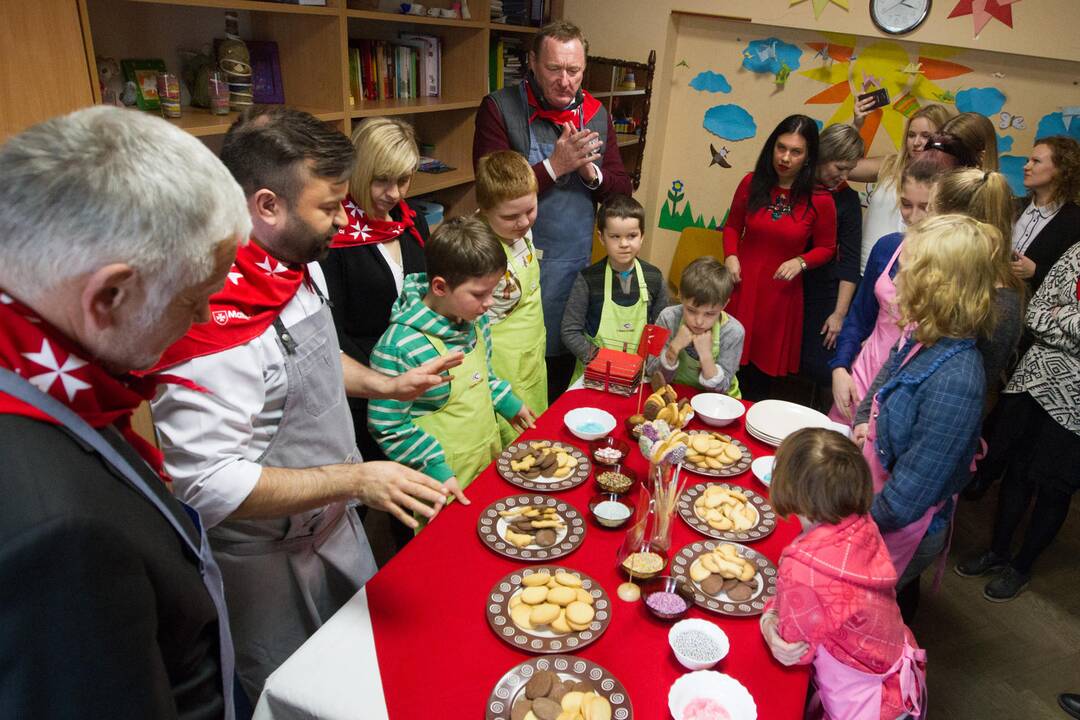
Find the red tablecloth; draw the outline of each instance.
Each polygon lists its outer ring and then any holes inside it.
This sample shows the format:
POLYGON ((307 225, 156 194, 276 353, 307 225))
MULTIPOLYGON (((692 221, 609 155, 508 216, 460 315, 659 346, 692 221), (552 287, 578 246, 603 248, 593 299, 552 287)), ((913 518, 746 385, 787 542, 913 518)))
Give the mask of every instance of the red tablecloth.
MULTIPOLYGON (((530 656, 501 641, 488 626, 485 615, 488 594, 497 581, 522 563, 503 557, 481 544, 477 531, 478 514, 490 503, 505 496, 526 492, 502 480, 490 466, 467 490, 471 506, 451 505, 366 585, 379 665, 389 714, 393 720, 482 717, 489 694, 505 672, 530 656)), ((587 500, 598 491, 591 477, 587 483, 556 495, 575 506, 588 520, 585 542, 578 550, 553 562, 585 572, 603 585, 613 603, 611 624, 600 640, 576 653, 607 668, 628 688, 637 719, 650 720, 668 718, 667 697, 671 684, 686 670, 677 662, 667 643, 668 624, 656 620, 641 603, 627 604, 617 598, 615 590, 624 579, 616 567, 615 553, 626 531, 602 529, 589 518, 587 500)), ((712 619, 729 635, 731 651, 714 669, 733 675, 751 691, 761 720, 790 720, 801 717, 808 680, 807 668, 785 668, 773 660, 759 633, 758 618, 734 618, 708 613, 695 607, 689 616, 712 619)), ((614 435, 627 440, 623 419, 635 412, 636 400, 591 390, 567 391, 522 439, 555 439, 587 449, 587 443, 572 436, 562 423, 563 414, 574 407, 590 406, 603 408, 620 420, 614 435)), ((774 534, 751 545, 776 563, 783 548, 799 533, 798 522, 780 521, 774 534)), ((755 457, 774 453, 774 449, 749 437, 741 420, 724 430, 746 443, 755 457)), ((677 518, 672 537, 672 553, 703 537, 677 518)), ((729 481, 763 493, 767 490, 748 472, 729 481)), ((647 462, 635 448, 628 464, 641 475, 647 471, 647 462)), ((711 479, 691 473, 688 482, 705 482, 711 479)), ((690 428, 706 427, 695 419, 690 428)))

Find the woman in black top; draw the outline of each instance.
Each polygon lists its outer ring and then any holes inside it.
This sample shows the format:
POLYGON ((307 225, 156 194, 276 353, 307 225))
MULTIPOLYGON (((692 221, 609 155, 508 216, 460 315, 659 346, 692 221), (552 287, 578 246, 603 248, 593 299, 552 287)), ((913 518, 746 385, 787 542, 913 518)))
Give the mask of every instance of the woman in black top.
MULTIPOLYGON (((364 365, 370 365, 370 353, 388 326, 391 308, 399 294, 404 275, 425 271, 423 245, 430 235, 426 220, 410 208, 404 199, 420 161, 413 128, 401 120, 385 118, 370 118, 361 123, 352 134, 359 161, 349 182, 349 193, 343 203, 350 222, 335 235, 328 257, 321 262, 332 304, 332 311, 342 351, 364 365)), ((365 460, 382 460, 386 458, 367 431, 367 400, 360 398, 349 398, 358 446, 365 460)))
POLYGON ((1070 137, 1053 136, 1038 139, 1024 168, 1024 185, 1029 191, 1026 205, 1018 214, 1013 230, 1013 272, 1027 283, 1030 297, 1038 289, 1049 270, 1071 246, 1080 240, 1080 206, 1075 202, 1080 194, 1080 143, 1070 137))
POLYGON ((857 130, 850 124, 834 124, 824 130, 819 137, 819 155, 816 173, 819 186, 829 191, 836 205, 837 251, 833 260, 823 266, 806 272, 803 283, 804 315, 800 373, 815 384, 814 404, 823 405, 826 412, 832 401, 830 360, 835 352, 837 338, 859 282, 862 232, 862 210, 857 192, 847 185, 847 177, 864 153, 864 143, 857 130))

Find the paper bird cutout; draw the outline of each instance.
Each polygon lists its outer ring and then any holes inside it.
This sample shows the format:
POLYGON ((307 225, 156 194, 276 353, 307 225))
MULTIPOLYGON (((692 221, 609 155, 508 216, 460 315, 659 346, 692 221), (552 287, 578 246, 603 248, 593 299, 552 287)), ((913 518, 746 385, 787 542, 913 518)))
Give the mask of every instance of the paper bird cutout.
MULTIPOLYGON (((849 11, 849 0, 811 0, 813 7, 815 19, 819 19, 825 8, 830 2, 840 7, 846 11, 849 11)), ((790 0, 789 7, 797 5, 808 0, 790 0)))
POLYGON ((723 168, 732 168, 730 163, 726 158, 730 151, 725 147, 723 147, 719 150, 716 149, 712 143, 709 146, 711 157, 710 167, 714 164, 720 165, 723 168))
POLYGON ((906 74, 913 75, 917 75, 922 72, 922 62, 909 62, 905 67, 901 68, 901 72, 906 74))
POLYGON ((939 93, 935 93, 934 97, 940 101, 946 103, 955 103, 956 97, 953 91, 945 90, 939 93))
POLYGON ((1005 78, 1005 73, 999 72, 993 72, 992 76, 997 79, 1001 79, 1005 78))
POLYGON ((1074 119, 1080 115, 1080 106, 1065 106, 1061 107, 1064 125, 1067 131, 1071 130, 1071 124, 1074 119))
POLYGON ((688 68, 689 70, 689 65, 685 59, 681 59, 680 62, 675 65, 675 68, 684 67, 688 68))
POLYGON ((865 74, 862 86, 863 91, 866 92, 872 87, 884 87, 881 79, 871 74, 865 74))
POLYGON ((974 22, 974 35, 978 36, 991 18, 995 18, 1010 28, 1013 28, 1012 13, 1012 5, 1020 0, 960 0, 947 18, 952 18, 972 14, 974 22))

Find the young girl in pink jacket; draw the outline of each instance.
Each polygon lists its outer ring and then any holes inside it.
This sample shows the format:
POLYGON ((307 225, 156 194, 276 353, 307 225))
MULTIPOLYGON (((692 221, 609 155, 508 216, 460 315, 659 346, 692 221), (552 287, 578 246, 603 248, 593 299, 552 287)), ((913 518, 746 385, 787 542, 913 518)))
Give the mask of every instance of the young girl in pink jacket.
POLYGON ((776 597, 761 618, 761 631, 775 658, 785 665, 813 663, 812 697, 806 717, 836 720, 889 720, 922 717, 925 707, 925 656, 901 618, 894 591, 897 577, 881 535, 869 514, 873 493, 869 469, 857 446, 835 431, 816 428, 800 430, 786 438, 777 451, 770 496, 778 514, 797 514, 805 530, 781 553, 776 597))

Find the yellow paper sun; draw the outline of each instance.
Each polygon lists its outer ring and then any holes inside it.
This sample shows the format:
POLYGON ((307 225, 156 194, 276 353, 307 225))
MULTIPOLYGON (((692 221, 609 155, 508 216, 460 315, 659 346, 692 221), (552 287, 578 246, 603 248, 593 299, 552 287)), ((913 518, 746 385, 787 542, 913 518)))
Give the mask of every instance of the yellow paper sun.
POLYGON ((828 56, 823 65, 798 73, 828 85, 827 89, 805 100, 806 104, 839 104, 826 125, 850 121, 853 116, 855 96, 875 88, 884 87, 888 92, 892 104, 874 111, 867 117, 861 132, 867 147, 871 145, 879 127, 883 126, 895 146, 899 149, 906 119, 926 103, 954 103, 953 93, 933 82, 971 72, 970 68, 945 60, 961 52, 952 48, 920 47, 914 59, 900 44, 889 41, 875 41, 857 51, 855 36, 825 33, 826 42, 807 44, 819 54, 813 57, 828 56))
MULTIPOLYGON (((815 19, 819 19, 826 6, 831 2, 845 10, 849 10, 848 0, 810 0, 812 1, 815 19)), ((789 7, 797 5, 808 0, 791 0, 789 7)))

